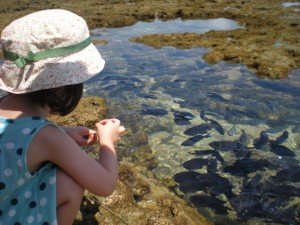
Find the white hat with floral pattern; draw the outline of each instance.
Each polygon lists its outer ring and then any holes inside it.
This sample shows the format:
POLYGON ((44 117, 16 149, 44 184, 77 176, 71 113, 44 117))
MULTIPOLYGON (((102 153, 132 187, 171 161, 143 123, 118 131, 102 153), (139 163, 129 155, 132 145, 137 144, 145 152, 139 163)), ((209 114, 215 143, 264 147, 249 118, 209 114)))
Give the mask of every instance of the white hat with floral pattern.
POLYGON ((100 72, 103 68, 105 63, 96 47, 91 43, 89 30, 85 21, 83 18, 69 11, 58 9, 52 9, 35 12, 14 21, 5 28, 1 34, 1 40, 3 53, 5 60, 0 69, 0 89, 15 94, 22 94, 44 89, 48 89, 68 85, 82 83, 100 72))

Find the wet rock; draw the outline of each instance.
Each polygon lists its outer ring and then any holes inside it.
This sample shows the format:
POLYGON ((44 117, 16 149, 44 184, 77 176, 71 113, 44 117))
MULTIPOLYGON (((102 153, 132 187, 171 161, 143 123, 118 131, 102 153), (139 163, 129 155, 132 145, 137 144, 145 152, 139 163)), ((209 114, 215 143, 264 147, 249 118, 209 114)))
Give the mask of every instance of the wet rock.
POLYGON ((108 112, 108 110, 106 106, 105 101, 103 98, 94 96, 88 96, 90 97, 85 97, 81 99, 78 105, 75 110, 71 113, 63 117, 59 116, 53 115, 49 117, 49 120, 53 121, 57 124, 61 126, 86 126, 92 129, 95 129, 95 123, 105 118, 108 112))
POLYGON ((203 218, 196 210, 188 206, 179 198, 170 193, 168 189, 162 186, 154 179, 153 174, 147 172, 141 167, 139 167, 132 163, 122 162, 119 169, 119 180, 116 191, 110 196, 106 198, 97 197, 87 192, 85 194, 82 205, 81 211, 73 225, 79 225, 112 224, 116 225, 131 224, 139 224, 143 225, 150 224, 163 224, 186 225, 209 225, 210 223, 203 218))

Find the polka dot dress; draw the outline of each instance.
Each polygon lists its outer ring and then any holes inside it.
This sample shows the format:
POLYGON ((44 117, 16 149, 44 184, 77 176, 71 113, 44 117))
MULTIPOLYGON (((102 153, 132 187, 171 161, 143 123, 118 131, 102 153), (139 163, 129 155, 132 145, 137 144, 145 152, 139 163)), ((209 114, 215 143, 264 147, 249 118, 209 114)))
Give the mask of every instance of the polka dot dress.
POLYGON ((53 125, 48 121, 39 117, 30 117, 15 119, 8 119, 0 116, 0 225, 33 225, 37 224, 46 225, 57 225, 56 214, 56 167, 51 163, 46 164, 33 174, 29 173, 26 162, 27 149, 36 133, 42 128, 47 125, 53 125))

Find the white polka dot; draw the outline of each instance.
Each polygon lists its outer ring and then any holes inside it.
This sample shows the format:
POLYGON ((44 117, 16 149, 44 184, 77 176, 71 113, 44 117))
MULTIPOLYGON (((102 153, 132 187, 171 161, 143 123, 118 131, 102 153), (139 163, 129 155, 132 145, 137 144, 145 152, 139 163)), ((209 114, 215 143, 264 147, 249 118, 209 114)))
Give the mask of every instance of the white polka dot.
POLYGON ((26 172, 25 175, 27 178, 30 178, 31 176, 32 175, 28 172, 26 172))
POLYGON ((16 212, 16 211, 17 210, 13 209, 9 211, 8 215, 11 217, 15 216, 16 212))
POLYGON ((4 175, 8 177, 12 175, 13 173, 11 169, 5 169, 4 171, 4 175))
POLYGON ((13 149, 15 146, 15 144, 11 142, 7 142, 9 143, 6 143, 6 148, 9 149, 13 149))
POLYGON ((17 164, 19 167, 23 167, 23 164, 21 159, 19 159, 18 161, 17 159, 17 164))
POLYGON ((23 135, 24 133, 25 135, 30 133, 31 131, 31 129, 29 128, 24 128, 22 131, 23 135))
POLYGON ((51 184, 52 185, 56 183, 56 177, 51 177, 49 180, 49 184, 51 184))
POLYGON ((28 191, 26 191, 24 195, 25 198, 27 199, 31 197, 32 196, 32 192, 28 191))
POLYGON ((47 204, 47 200, 44 196, 40 201, 40 206, 45 206, 47 204))
POLYGON ((41 222, 43 218, 43 215, 42 214, 38 214, 37 216, 38 222, 41 222))
POLYGON ((30 215, 30 216, 27 217, 27 222, 30 224, 34 222, 34 217, 30 215))
POLYGON ((57 225, 57 220, 55 219, 52 223, 52 225, 57 225))
POLYGON ((8 200, 6 199, 10 198, 10 195, 5 195, 7 196, 3 197, 3 200, 8 200))
POLYGON ((19 186, 23 185, 25 181, 24 182, 24 178, 23 180, 22 178, 18 180, 17 183, 19 186))

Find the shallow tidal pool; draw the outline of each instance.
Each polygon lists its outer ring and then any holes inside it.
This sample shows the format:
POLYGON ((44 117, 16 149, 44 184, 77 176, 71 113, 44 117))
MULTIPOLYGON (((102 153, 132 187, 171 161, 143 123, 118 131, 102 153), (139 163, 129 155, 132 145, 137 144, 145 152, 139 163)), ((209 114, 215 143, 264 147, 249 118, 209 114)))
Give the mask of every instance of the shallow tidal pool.
MULTIPOLYGON (((163 22, 158 20, 151 23, 140 22, 130 27, 107 29, 97 29, 93 31, 93 39, 104 39, 108 41, 108 45, 99 45, 98 49, 106 61, 106 66, 103 72, 88 82, 86 89, 86 95, 97 95, 105 97, 111 108, 111 114, 120 118, 129 127, 140 126, 148 136, 150 146, 158 162, 157 166, 152 170, 159 179, 173 179, 178 185, 173 191, 193 205, 205 216, 217 224, 251 224, 255 223, 290 224, 299 224, 300 170, 299 164, 300 154, 300 103, 299 99, 300 89, 300 70, 295 70, 286 79, 280 80, 259 79, 242 65, 230 65, 223 62, 213 65, 206 63, 201 56, 209 50, 202 48, 183 50, 167 47, 156 49, 141 44, 130 42, 127 38, 148 34, 188 32, 204 33, 210 30, 224 30, 241 28, 236 22, 225 19, 184 21, 178 20, 163 22)), ((133 146, 126 151, 136 151, 137 147, 133 146)))

